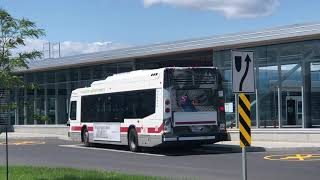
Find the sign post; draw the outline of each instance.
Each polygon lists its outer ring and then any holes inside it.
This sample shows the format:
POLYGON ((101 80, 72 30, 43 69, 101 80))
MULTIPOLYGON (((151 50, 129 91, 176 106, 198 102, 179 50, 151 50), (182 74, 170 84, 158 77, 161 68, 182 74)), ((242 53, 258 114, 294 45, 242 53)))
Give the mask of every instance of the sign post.
POLYGON ((8 162, 8 126, 6 123, 5 127, 6 133, 6 179, 8 180, 9 178, 8 179, 9 173, 8 165, 9 167, 8 162))
POLYGON ((246 153, 246 147, 251 145, 251 128, 250 111, 250 107, 251 105, 249 96, 242 93, 241 93, 239 97, 239 103, 238 107, 239 115, 239 126, 240 142, 240 146, 242 149, 242 158, 243 176, 243 180, 247 180, 247 172, 246 153))
POLYGON ((255 84, 253 60, 253 51, 232 51, 231 55, 232 61, 232 81, 233 93, 238 94, 237 105, 238 114, 237 114, 239 122, 240 146, 242 149, 242 166, 243 180, 247 180, 247 168, 246 147, 251 145, 251 124, 250 113, 251 107, 250 98, 249 94, 255 93, 255 84))
POLYGON ((5 139, 6 143, 5 141, 6 156, 6 179, 8 180, 9 171, 8 166, 8 124, 6 122, 0 121, 0 127, 3 126, 5 127, 5 139))

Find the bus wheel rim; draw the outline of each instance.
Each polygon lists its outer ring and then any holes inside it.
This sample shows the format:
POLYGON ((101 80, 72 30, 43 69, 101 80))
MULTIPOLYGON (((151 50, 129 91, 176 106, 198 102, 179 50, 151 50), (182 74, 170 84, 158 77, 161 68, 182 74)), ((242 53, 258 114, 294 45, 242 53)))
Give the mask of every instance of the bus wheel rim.
POLYGON ((133 149, 137 146, 136 145, 135 140, 136 140, 134 135, 132 133, 130 137, 131 141, 130 144, 133 149))
POLYGON ((88 143, 89 141, 89 135, 88 131, 85 131, 85 140, 84 138, 85 143, 88 143))

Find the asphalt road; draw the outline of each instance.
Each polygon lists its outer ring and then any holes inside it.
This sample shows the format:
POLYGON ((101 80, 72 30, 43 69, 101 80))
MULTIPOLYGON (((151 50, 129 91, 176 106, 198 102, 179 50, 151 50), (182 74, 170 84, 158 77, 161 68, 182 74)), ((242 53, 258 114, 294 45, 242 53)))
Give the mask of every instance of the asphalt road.
MULTIPOLYGON (((69 141, 55 140, 46 140, 37 144, 29 144, 30 142, 19 143, 16 145, 9 145, 9 160, 10 164, 61 167, 68 167, 110 170, 133 174, 140 174, 147 175, 162 176, 180 179, 185 179, 236 180, 241 179, 241 155, 235 146, 223 146, 219 145, 207 147, 203 147, 195 150, 177 149, 153 150, 148 149, 139 154, 129 152, 124 147, 106 146, 94 148, 86 148, 69 141)), ((320 150, 311 152, 248 152, 248 180, 318 180, 320 176, 320 161, 295 161, 291 161, 265 160, 264 157, 272 155, 293 154, 320 154, 320 150)), ((0 144, 0 163, 5 164, 5 146, 0 144)), ((41 140, 35 140, 32 142, 38 142, 41 140)), ((296 160, 290 158, 287 160, 296 160)))

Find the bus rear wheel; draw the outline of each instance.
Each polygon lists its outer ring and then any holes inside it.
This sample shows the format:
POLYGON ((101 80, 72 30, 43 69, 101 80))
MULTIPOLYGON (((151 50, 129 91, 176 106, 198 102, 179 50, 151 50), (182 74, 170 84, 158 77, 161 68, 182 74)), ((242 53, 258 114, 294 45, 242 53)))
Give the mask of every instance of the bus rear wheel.
POLYGON ((138 145, 138 136, 136 130, 133 128, 131 128, 129 132, 128 139, 128 144, 130 151, 135 152, 139 152, 140 149, 138 145))

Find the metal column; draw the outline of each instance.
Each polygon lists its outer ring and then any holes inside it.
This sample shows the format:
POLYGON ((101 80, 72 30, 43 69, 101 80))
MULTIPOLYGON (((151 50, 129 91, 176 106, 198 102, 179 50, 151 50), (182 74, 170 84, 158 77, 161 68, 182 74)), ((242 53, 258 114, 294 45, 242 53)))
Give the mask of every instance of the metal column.
POLYGON ((59 84, 55 83, 55 124, 58 124, 58 85, 59 84))
POLYGON ((282 120, 282 101, 281 99, 282 95, 281 97, 282 87, 282 82, 281 78, 282 80, 281 71, 281 64, 278 64, 278 83, 279 81, 278 86, 278 128, 281 128, 282 127, 282 123, 281 118, 282 120))
POLYGON ((24 89, 24 102, 23 107, 24 121, 24 125, 28 124, 27 123, 27 99, 28 101, 27 96, 27 89, 24 89))
POLYGON ((236 123, 235 121, 236 125, 236 128, 239 128, 239 122, 238 107, 238 101, 239 103, 238 98, 238 94, 235 94, 235 119, 236 123))
POLYGON ((18 97, 18 93, 19 89, 15 89, 14 92, 15 93, 14 96, 16 97, 14 97, 17 109, 16 107, 15 109, 15 125, 19 125, 19 104, 18 100, 19 102, 18 97))
MULTIPOLYGON (((305 114, 304 111, 304 103, 302 103, 302 128, 305 128, 305 123, 306 125, 304 115, 305 114)), ((302 98, 302 102, 304 102, 304 89, 302 85, 301 90, 302 98)))
MULTIPOLYGON (((47 116, 48 116, 48 91, 47 82, 45 82, 44 89, 44 115, 47 116)), ((45 76, 45 80, 47 81, 46 74, 45 76)), ((49 121, 45 121, 45 124, 49 123, 47 122, 49 121)))
POLYGON ((281 106, 282 108, 281 99, 281 89, 279 86, 278 91, 278 125, 279 123, 278 128, 281 128, 282 124, 281 123, 281 116, 282 112, 281 108, 282 110, 281 106))
POLYGON ((303 86, 303 116, 304 124, 303 128, 311 128, 312 126, 312 120, 311 116, 312 114, 311 107, 312 109, 311 100, 311 71, 310 62, 305 61, 303 62, 302 63, 302 68, 303 86))
MULTIPOLYGON (((37 97, 36 99, 37 95, 37 91, 38 90, 34 89, 34 96, 33 100, 34 110, 33 108, 34 112, 34 115, 37 114, 37 97)), ((34 124, 37 124, 37 122, 34 118, 34 124)), ((39 113, 38 115, 40 115, 39 113)))
POLYGON ((256 97, 256 127, 259 128, 260 127, 259 116, 259 102, 258 93, 258 89, 256 89, 256 95, 255 93, 256 97))

